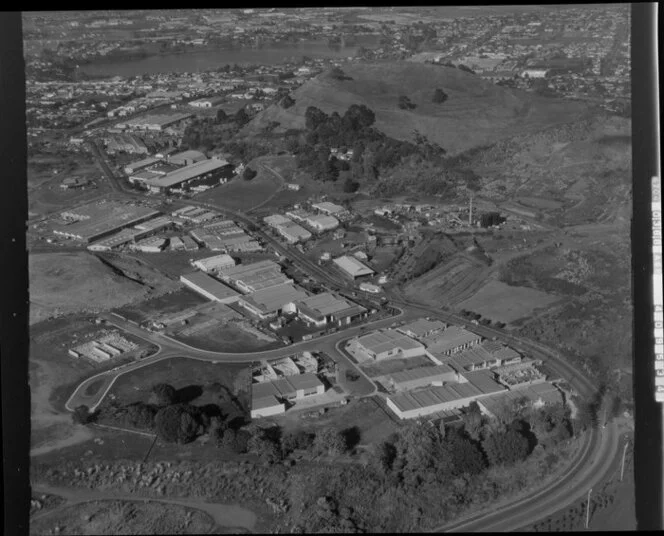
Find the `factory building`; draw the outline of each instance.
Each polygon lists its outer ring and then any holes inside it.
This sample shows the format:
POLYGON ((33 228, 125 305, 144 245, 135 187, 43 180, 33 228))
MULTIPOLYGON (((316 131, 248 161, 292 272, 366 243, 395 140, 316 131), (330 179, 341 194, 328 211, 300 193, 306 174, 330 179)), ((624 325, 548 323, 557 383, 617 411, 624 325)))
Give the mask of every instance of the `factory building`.
POLYGON ((285 411, 284 402, 290 402, 325 393, 325 386, 315 374, 306 373, 299 375, 291 376, 252 385, 252 418, 278 414, 285 411))
POLYGON ((288 224, 283 224, 276 227, 277 232, 291 244, 307 241, 312 237, 312 234, 301 226, 295 223, 291 222, 288 224))
POLYGON ((268 288, 269 288, 293 282, 288 277, 281 273, 281 269, 280 265, 270 260, 265 260, 249 264, 242 264, 231 268, 220 270, 220 278, 223 280, 232 284, 245 294, 268 288))
POLYGON ((127 175, 132 175, 137 172, 143 169, 153 165, 161 161, 157 158, 153 157, 149 157, 130 164, 125 167, 124 170, 127 175))
POLYGON ((196 183, 203 182, 212 183, 221 181, 224 182, 229 178, 229 171, 231 167, 227 162, 221 160, 211 159, 193 163, 182 168, 165 175, 144 180, 143 184, 152 191, 159 192, 164 192, 183 187, 189 187, 196 183))
POLYGON ((376 331, 350 341, 349 345, 352 350, 377 361, 389 358, 407 358, 421 356, 427 354, 424 345, 413 339, 403 334, 390 329, 380 331, 376 331))
POLYGON ((423 338, 422 340, 426 345, 429 352, 438 356, 448 356, 469 348, 480 343, 482 339, 481 336, 457 326, 451 326, 443 331, 423 338))
POLYGON ((438 356, 446 361, 458 370, 463 371, 471 371, 492 368, 521 362, 522 356, 512 349, 494 341, 485 341, 484 343, 472 347, 451 355, 443 355, 429 349, 434 356, 438 356))
POLYGON ((342 256, 332 260, 334 261, 332 262, 339 268, 342 273, 353 280, 357 280, 359 278, 370 276, 375 273, 372 269, 368 267, 354 257, 346 256, 342 256))
POLYGON ((420 367, 393 373, 389 375, 386 382, 388 387, 396 391, 406 391, 427 386, 436 385, 441 386, 447 383, 459 383, 459 374, 446 364, 441 365, 420 367))
POLYGON ((340 213, 345 212, 344 207, 335 204, 330 202, 322 202, 320 203, 312 204, 312 207, 328 215, 334 215, 340 213))
POLYGON ((451 383, 441 386, 435 386, 420 390, 399 393, 386 398, 387 406, 401 419, 409 419, 429 415, 443 411, 453 410, 468 406, 472 402, 505 390, 505 388, 493 380, 487 371, 481 371, 466 375, 467 381, 460 383, 451 383))
POLYGON ((484 397, 477 401, 481 411, 492 418, 502 414, 506 411, 511 411, 515 404, 521 404, 537 408, 553 405, 561 405, 565 402, 561 391, 552 384, 548 382, 543 382, 515 390, 503 391, 492 396, 484 397))
POLYGON ((271 318, 283 312, 295 312, 296 310, 293 303, 309 296, 305 291, 291 284, 283 284, 256 291, 250 294, 244 295, 239 298, 237 303, 262 320, 271 318))
POLYGON ((294 303, 299 316, 305 323, 311 326, 322 327, 331 322, 340 325, 347 324, 356 319, 366 317, 368 311, 361 306, 340 298, 328 292, 324 292, 304 299, 294 303))
POLYGON ((201 161, 207 160, 207 157, 201 152, 194 150, 187 150, 182 152, 172 154, 167 157, 168 162, 180 166, 188 166, 201 161))
POLYGON ((230 255, 222 254, 196 260, 193 265, 204 272, 213 272, 234 267, 235 263, 234 259, 230 255))
POLYGON ((180 281, 193 290, 210 300, 226 304, 237 302, 240 295, 236 291, 209 275, 203 272, 195 272, 180 276, 180 281))
POLYGON ((112 234, 122 229, 136 225, 158 216, 159 212, 147 207, 123 204, 115 201, 89 204, 66 211, 60 214, 64 219, 73 220, 73 223, 54 226, 53 233, 89 243, 112 234))
POLYGON ((333 216, 321 215, 313 215, 306 218, 305 221, 306 224, 317 232, 320 233, 336 229, 339 225, 339 220, 333 216))
POLYGON ((447 328, 447 324, 439 320, 430 320, 425 318, 421 318, 397 328, 398 331, 418 340, 427 337, 440 333, 447 328))

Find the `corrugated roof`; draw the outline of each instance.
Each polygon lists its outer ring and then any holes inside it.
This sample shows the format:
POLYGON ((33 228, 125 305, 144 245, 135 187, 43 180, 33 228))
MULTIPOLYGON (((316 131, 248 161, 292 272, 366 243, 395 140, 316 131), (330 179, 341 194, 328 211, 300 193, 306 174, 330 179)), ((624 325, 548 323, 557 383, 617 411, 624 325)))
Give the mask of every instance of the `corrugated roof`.
POLYGON ((447 324, 439 320, 434 320, 432 321, 425 318, 421 318, 397 328, 397 330, 404 333, 408 332, 412 332, 415 337, 421 337, 430 332, 441 331, 446 328, 447 324))
POLYGON ((258 398, 252 398, 252 410, 257 410, 269 408, 273 407, 282 406, 283 404, 278 401, 276 397, 271 395, 271 396, 262 397, 258 398))
POLYGON ((282 308, 286 304, 306 298, 307 294, 304 290, 297 288, 291 284, 280 285, 260 290, 244 296, 240 299, 251 304, 265 313, 270 313, 282 308))
POLYGON ((439 376, 454 373, 453 369, 446 365, 442 364, 437 366, 427 366, 410 369, 390 374, 390 379, 395 383, 400 383, 427 378, 431 378, 433 380, 439 376))
POLYGON ((458 347, 481 339, 481 336, 457 326, 451 326, 442 332, 426 338, 422 340, 432 352, 443 352, 454 349, 458 347))
POLYGON ((180 276, 181 281, 187 281, 220 299, 224 299, 239 295, 239 293, 206 273, 202 272, 194 272, 180 276))
POLYGON ((218 160, 212 159, 194 163, 183 168, 156 179, 146 181, 147 184, 160 187, 169 187, 194 178, 207 173, 223 168, 226 164, 218 160))
POLYGON ((354 277, 365 275, 369 275, 374 273, 374 271, 353 257, 347 256, 342 256, 333 260, 334 263, 354 277))
POLYGON ((424 349, 423 345, 408 336, 391 329, 373 332, 358 338, 358 343, 367 349, 377 354, 385 352, 392 349, 399 348, 403 350, 408 350, 418 348, 424 349))
POLYGON ((463 373, 463 377, 467 379, 469 383, 478 389, 481 393, 486 394, 497 392, 505 390, 506 388, 493 379, 493 374, 492 372, 484 370, 479 371, 463 373))
POLYGON ((452 383, 445 386, 430 387, 422 390, 414 391, 393 395, 388 398, 403 412, 429 407, 448 402, 483 395, 480 391, 470 383, 452 383))
POLYGON ((308 297, 298 302, 298 306, 301 304, 308 308, 325 316, 351 308, 353 305, 329 292, 325 292, 308 297))

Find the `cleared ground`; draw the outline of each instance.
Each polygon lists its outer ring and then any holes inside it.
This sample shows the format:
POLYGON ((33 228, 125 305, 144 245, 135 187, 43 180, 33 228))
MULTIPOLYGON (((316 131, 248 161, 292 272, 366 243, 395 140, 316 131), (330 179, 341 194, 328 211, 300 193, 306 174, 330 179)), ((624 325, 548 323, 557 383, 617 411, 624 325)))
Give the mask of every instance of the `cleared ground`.
POLYGON ((160 315, 182 311, 209 301, 191 290, 187 288, 183 289, 136 304, 120 308, 116 311, 123 316, 140 323, 149 319, 154 319, 155 315, 160 315))
POLYGON ((109 500, 87 502, 63 508, 46 516, 33 520, 30 525, 30 534, 46 534, 55 527, 59 527, 57 533, 69 535, 88 534, 110 535, 115 534, 195 534, 210 533, 214 529, 216 524, 210 515, 199 510, 178 505, 154 502, 125 501, 109 500))
POLYGON ((510 286, 498 281, 490 281, 469 299, 458 304, 459 308, 479 313, 486 319, 508 323, 514 320, 530 315, 538 309, 545 308, 559 300, 559 298, 531 288, 510 286))
POLYGON ((173 337, 195 347, 207 350, 225 352, 241 352, 265 350, 277 347, 282 347, 281 343, 261 340, 250 333, 233 324, 230 323, 225 325, 218 324, 213 327, 195 333, 190 335, 177 334, 173 337))
POLYGON ((30 323, 32 324, 51 316, 71 313, 78 311, 98 311, 123 305, 146 296, 150 288, 116 274, 93 255, 86 253, 29 254, 30 298, 30 323))

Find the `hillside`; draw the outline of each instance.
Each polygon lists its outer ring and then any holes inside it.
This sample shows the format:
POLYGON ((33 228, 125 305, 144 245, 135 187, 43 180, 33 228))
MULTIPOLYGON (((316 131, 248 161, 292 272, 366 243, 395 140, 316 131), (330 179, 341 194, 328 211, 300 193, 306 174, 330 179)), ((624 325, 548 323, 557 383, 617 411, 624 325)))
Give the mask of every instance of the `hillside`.
POLYGON ((50 253, 29 255, 30 324, 32 324, 53 316, 86 310, 101 310, 122 305, 142 297, 149 291, 148 287, 116 273, 109 267, 105 265, 96 257, 87 253, 50 253))
POLYGON ((537 131, 549 126, 574 120, 588 113, 584 104, 538 97, 524 92, 497 86, 479 77, 454 68, 403 61, 367 64, 348 64, 341 67, 349 79, 337 80, 326 72, 304 84, 292 94, 296 104, 286 110, 275 104, 257 115, 240 133, 251 136, 276 121, 281 126, 275 131, 304 128, 304 113, 308 106, 315 106, 327 113, 335 111, 342 113, 352 104, 364 104, 376 113, 376 128, 395 139, 412 141, 415 129, 452 154, 520 134, 537 131), (398 109, 398 97, 406 95, 417 107, 411 111, 398 109), (436 88, 442 89, 450 98, 442 104, 434 104, 431 99, 436 88))

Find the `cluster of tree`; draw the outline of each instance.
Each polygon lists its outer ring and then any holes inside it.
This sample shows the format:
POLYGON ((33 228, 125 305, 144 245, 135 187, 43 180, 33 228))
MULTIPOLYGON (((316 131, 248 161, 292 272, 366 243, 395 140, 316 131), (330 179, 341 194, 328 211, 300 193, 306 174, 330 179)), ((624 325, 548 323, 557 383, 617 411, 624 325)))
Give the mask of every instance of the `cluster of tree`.
POLYGON ((348 80, 352 80, 352 77, 348 76, 340 67, 336 66, 330 70, 329 75, 332 79, 343 81, 348 80))
POLYGON ((291 95, 285 95, 279 102, 279 106, 280 106, 285 109, 287 109, 295 105, 295 101, 291 95))
POLYGON ((400 95, 398 98, 398 106, 400 109, 409 110, 415 109, 417 105, 412 102, 409 97, 404 95, 400 95))
POLYGON ((458 64, 457 67, 460 70, 467 72, 471 74, 476 74, 475 71, 463 64, 458 64))
POLYGON ((434 91, 434 93, 432 99, 433 102, 437 104, 441 104, 445 102, 448 98, 448 96, 442 89, 438 88, 434 91))
POLYGON ((246 167, 243 173, 243 179, 247 181, 251 181, 253 179, 257 176, 257 171, 249 167, 246 167))

